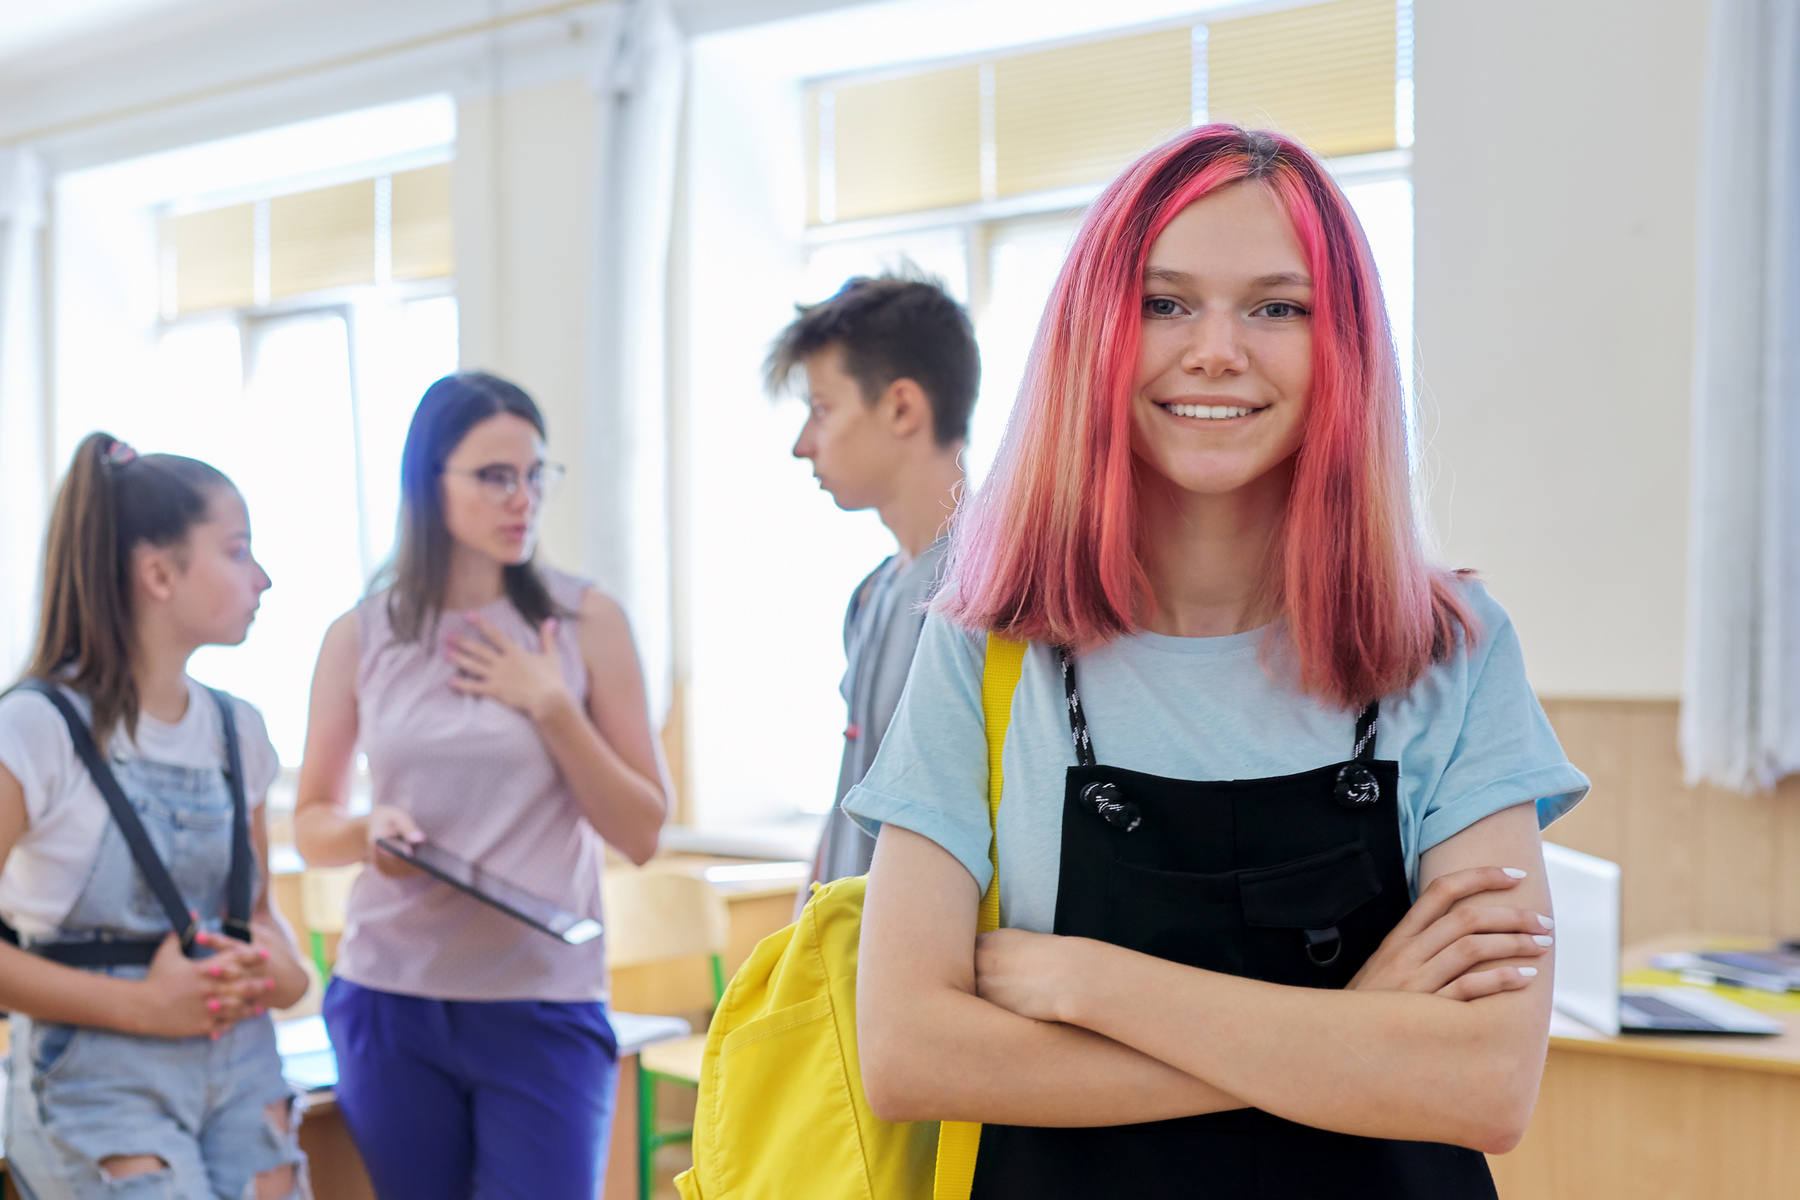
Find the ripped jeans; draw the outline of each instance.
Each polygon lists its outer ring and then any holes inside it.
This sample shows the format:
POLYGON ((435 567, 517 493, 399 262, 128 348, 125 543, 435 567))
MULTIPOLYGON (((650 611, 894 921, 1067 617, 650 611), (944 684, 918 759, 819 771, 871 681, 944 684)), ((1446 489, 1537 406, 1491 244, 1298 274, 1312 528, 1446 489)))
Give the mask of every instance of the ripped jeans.
POLYGON ((266 1015, 243 1020, 214 1041, 207 1038, 169 1039, 136 1036, 103 1029, 41 1023, 13 1014, 11 1071, 4 1142, 8 1165, 26 1200, 243 1200, 255 1197, 257 1175, 293 1164, 296 1197, 305 1195, 303 1159, 297 1140, 299 1113, 290 1109, 285 1125, 270 1114, 290 1105, 293 1093, 282 1077, 272 1021, 266 1015), (101 1163, 122 1156, 154 1156, 162 1168, 112 1179, 101 1163))

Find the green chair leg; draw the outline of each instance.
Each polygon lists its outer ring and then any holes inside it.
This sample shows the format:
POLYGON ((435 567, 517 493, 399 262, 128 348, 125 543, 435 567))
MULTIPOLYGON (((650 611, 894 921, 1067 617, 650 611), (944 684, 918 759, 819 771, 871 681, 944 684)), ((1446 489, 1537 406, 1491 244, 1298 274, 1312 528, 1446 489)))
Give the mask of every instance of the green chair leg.
POLYGON ((655 1102, 656 1097, 655 1076, 643 1068, 640 1060, 638 1072, 639 1136, 638 1140, 639 1170, 639 1200, 651 1200, 654 1187, 654 1161, 657 1144, 655 1102))
POLYGON ((331 979, 333 965, 326 955, 326 944, 324 934, 314 929, 310 934, 311 955, 322 985, 331 979))
POLYGON ((654 1178, 655 1152, 665 1145, 692 1141, 693 1128, 657 1131, 655 1108, 657 1082, 662 1079, 681 1086, 693 1086, 689 1081, 675 1077, 665 1077, 643 1069, 640 1061, 639 1072, 639 1128, 640 1200, 651 1200, 654 1178))

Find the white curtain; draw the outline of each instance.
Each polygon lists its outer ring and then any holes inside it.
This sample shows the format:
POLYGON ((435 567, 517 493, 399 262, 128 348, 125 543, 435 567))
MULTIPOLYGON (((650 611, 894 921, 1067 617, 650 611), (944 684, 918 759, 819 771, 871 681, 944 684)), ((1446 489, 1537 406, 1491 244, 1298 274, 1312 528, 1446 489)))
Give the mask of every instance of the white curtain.
POLYGON ((599 579, 619 597, 630 618, 643 659, 652 717, 660 724, 671 700, 673 647, 671 607, 667 376, 668 265, 687 44, 665 0, 632 0, 613 25, 595 80, 599 119, 592 393, 587 411, 583 502, 588 516, 588 563, 599 579))
POLYGON ((47 517, 46 436, 43 355, 45 333, 42 237, 46 212, 46 178, 39 159, 29 148, 0 149, 0 678, 8 682, 23 668, 35 630, 42 536, 47 517))
POLYGON ((1702 148, 1687 659, 1680 743, 1689 780, 1745 789, 1765 787, 1800 768, 1800 0, 1714 0, 1702 148))

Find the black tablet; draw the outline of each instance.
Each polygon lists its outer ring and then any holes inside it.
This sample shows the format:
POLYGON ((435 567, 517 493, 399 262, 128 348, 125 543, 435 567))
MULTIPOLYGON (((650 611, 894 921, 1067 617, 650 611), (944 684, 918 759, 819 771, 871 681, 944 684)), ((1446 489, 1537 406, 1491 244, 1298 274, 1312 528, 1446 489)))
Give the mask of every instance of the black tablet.
POLYGON ((410 845, 391 838, 379 838, 375 844, 382 850, 397 857, 522 922, 572 945, 582 944, 599 935, 603 928, 600 922, 572 913, 505 880, 484 867, 459 857, 429 842, 410 845))

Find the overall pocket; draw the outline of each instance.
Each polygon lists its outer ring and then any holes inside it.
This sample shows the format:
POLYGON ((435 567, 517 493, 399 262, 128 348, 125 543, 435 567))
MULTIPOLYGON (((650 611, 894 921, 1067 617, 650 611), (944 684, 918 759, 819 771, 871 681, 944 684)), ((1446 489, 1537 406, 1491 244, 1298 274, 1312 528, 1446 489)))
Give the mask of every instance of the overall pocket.
POLYGON ((81 1030, 76 1026, 54 1023, 33 1021, 31 1027, 29 1049, 34 1083, 40 1083, 52 1077, 57 1070, 68 1062, 71 1050, 81 1030))
POLYGON ((1361 840, 1276 866, 1214 874, 1183 873, 1114 862, 1108 870, 1107 940, 1121 946, 1189 966, 1275 982, 1316 985, 1321 981, 1299 969, 1312 966, 1305 955, 1310 951, 1331 966, 1336 925, 1381 892, 1382 887, 1373 854, 1361 840), (1261 930, 1280 931, 1277 936, 1258 935, 1261 930))
POLYGON ((1374 856, 1363 841, 1358 841, 1278 867, 1240 872, 1238 882, 1244 924, 1251 930, 1266 931, 1252 957, 1261 979, 1304 986, 1344 986, 1371 949, 1365 931, 1351 933, 1341 926, 1384 890, 1374 856))
POLYGON ((1172 871, 1116 862, 1108 868, 1104 941, 1187 966, 1237 975, 1246 974, 1241 944, 1235 873, 1201 874, 1172 871))

